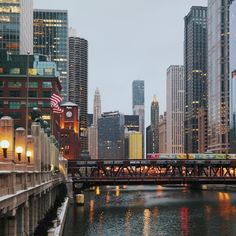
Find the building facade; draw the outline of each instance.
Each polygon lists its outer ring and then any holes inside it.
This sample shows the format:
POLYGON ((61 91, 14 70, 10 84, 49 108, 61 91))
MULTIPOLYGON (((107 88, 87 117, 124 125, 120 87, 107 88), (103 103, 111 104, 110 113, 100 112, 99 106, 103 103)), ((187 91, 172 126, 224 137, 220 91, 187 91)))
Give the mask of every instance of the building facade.
POLYGON ((63 110, 63 111, 60 116, 60 138, 59 140, 61 152, 66 159, 71 160, 79 159, 81 154, 80 146, 79 133, 79 124, 78 109, 78 105, 71 102, 67 102, 60 105, 63 110))
POLYGON ((100 119, 98 119, 98 159, 124 159, 124 115, 123 115, 117 111, 113 112, 109 112, 103 113, 100 119))
POLYGON ((229 149, 229 68, 229 5, 230 1, 228 0, 216 1, 218 0, 209 0, 208 3, 208 69, 208 150, 217 153, 227 153, 229 149))
POLYGON ((88 149, 92 160, 93 159, 98 159, 98 119, 101 118, 101 98, 100 93, 98 89, 96 89, 94 97, 93 120, 92 124, 89 128, 88 126, 88 149))
POLYGON ((151 104, 151 122, 152 138, 153 142, 152 143, 152 153, 159 153, 159 104, 155 95, 154 94, 151 104))
POLYGON ((184 48, 184 65, 185 95, 185 106, 184 139, 184 148, 186 153, 198 153, 199 149, 198 132, 199 132, 198 125, 198 116, 199 108, 203 107, 207 107, 207 7, 197 7, 191 7, 189 14, 185 18, 185 25, 184 48))
POLYGON ((144 144, 145 126, 145 95, 144 80, 134 80, 132 84, 132 101, 133 115, 138 115, 139 117, 139 123, 140 127, 139 130, 142 134, 142 139, 143 151, 144 149, 144 144))
POLYGON ((161 115, 159 121, 159 152, 162 153, 167 153, 167 124, 166 117, 166 113, 165 111, 164 115, 161 115))
POLYGON ((87 122, 88 102, 88 44, 87 40, 74 36, 69 38, 69 78, 68 83, 69 81, 68 93, 69 101, 73 102, 79 106, 80 114, 79 121, 80 119, 80 134, 81 150, 88 150, 88 126, 87 122))
POLYGON ((33 0, 5 0, 0 2, 0 26, 1 24, 0 31, 0 50, 5 50, 12 54, 27 54, 28 51, 31 55, 33 52, 33 0))
POLYGON ((235 55, 236 49, 236 1, 234 0, 232 2, 231 0, 230 11, 230 72, 229 70, 230 78, 230 152, 232 153, 236 153, 236 53, 235 55))
POLYGON ((33 37, 34 47, 33 51, 37 54, 47 55, 49 58, 49 60, 56 62, 58 70, 60 74, 60 80, 62 87, 61 94, 66 102, 68 99, 68 15, 67 11, 63 10, 39 10, 35 9, 33 13, 33 37))
POLYGON ((142 159, 142 152, 143 154, 142 147, 142 134, 141 132, 131 131, 129 133, 129 159, 142 159))
POLYGON ((181 65, 171 65, 167 70, 167 79, 166 92, 167 110, 166 114, 167 132, 166 136, 167 142, 167 153, 184 153, 184 110, 185 106, 184 99, 184 67, 181 65))
MULTIPOLYGON (((58 79, 58 73, 56 70, 56 64, 53 62, 47 62, 46 57, 34 55, 11 55, 1 54, 0 69, 2 72, 0 75, 0 116, 9 116, 14 119, 15 127, 26 127, 26 117, 27 95, 27 83, 28 84, 28 112, 30 113, 34 107, 38 107, 42 113, 42 118, 49 124, 55 137, 58 138, 59 122, 59 114, 52 114, 50 104, 50 100, 52 93, 59 94, 61 89, 60 83, 58 79), (29 83, 27 82, 27 60, 29 65, 28 67, 29 83), (5 59, 1 59, 5 57, 5 59)), ((29 128, 31 125, 31 120, 29 120, 29 128)))

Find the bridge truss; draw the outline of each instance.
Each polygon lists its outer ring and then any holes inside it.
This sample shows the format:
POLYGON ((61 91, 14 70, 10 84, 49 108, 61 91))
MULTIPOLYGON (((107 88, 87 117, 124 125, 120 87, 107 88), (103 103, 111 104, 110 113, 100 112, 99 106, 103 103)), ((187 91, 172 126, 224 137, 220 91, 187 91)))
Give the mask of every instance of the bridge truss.
POLYGON ((183 159, 181 160, 163 159, 161 160, 113 160, 69 161, 68 166, 70 176, 71 175, 74 184, 82 184, 86 186, 113 185, 124 185, 154 184, 158 185, 171 184, 236 184, 236 160, 193 160, 183 159))

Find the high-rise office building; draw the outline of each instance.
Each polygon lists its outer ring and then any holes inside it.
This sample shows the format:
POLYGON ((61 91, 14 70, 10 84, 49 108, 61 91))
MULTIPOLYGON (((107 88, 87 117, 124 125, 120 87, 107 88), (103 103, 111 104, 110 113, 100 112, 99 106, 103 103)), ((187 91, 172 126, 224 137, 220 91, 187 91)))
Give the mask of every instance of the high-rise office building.
POLYGON ((141 132, 131 131, 129 133, 129 159, 142 159, 142 134, 141 132))
POLYGON ((81 150, 88 150, 88 132, 87 121, 88 99, 88 44, 87 40, 77 37, 74 34, 73 37, 69 37, 69 70, 68 89, 69 87, 68 93, 69 101, 73 102, 79 106, 80 114, 79 118, 80 126, 80 138, 81 150))
POLYGON ((88 128, 88 149, 92 160, 93 159, 98 159, 98 123, 98 119, 101 118, 101 100, 100 93, 98 89, 96 89, 94 97, 94 105, 93 111, 94 109, 93 120, 93 124, 89 127, 88 128))
POLYGON ((66 10, 47 10, 35 9, 33 13, 33 31, 34 49, 34 53, 40 54, 48 56, 50 60, 56 62, 58 69, 60 73, 60 81, 62 85, 62 89, 61 94, 64 98, 64 102, 68 100, 68 14, 66 10))
POLYGON ((159 104, 155 95, 154 94, 151 104, 151 122, 152 136, 153 134, 152 141, 153 139, 152 146, 152 152, 155 153, 159 153, 159 104))
POLYGON ((166 117, 166 113, 165 111, 164 115, 160 115, 159 124, 159 153, 167 153, 167 126, 166 117))
MULTIPOLYGON (((207 107, 207 7, 195 6, 191 8, 189 14, 185 18, 184 58, 184 65, 185 95, 185 101, 184 144, 184 148, 186 153, 199 153, 198 132, 199 132, 198 125, 198 116, 199 108, 207 107)), ((167 114, 168 117, 168 111, 167 114)))
POLYGON ((236 47, 236 1, 232 0, 231 2, 230 9, 230 24, 229 22, 230 28, 230 48, 229 46, 230 54, 230 65, 229 69, 230 69, 229 73, 230 77, 230 152, 232 153, 236 153, 236 53, 235 55, 236 47))
POLYGON ((181 65, 171 65, 167 70, 167 82, 166 91, 167 111, 166 115, 167 129, 167 153, 184 153, 184 106, 185 108, 184 99, 184 67, 181 65))
POLYGON ((0 20, 1 24, 0 31, 0 50, 5 50, 12 54, 27 54, 27 52, 33 53, 33 0, 5 0, 0 2, 0 20))
POLYGON ((144 128, 145 120, 145 108, 144 103, 145 101, 144 96, 145 98, 144 87, 144 81, 142 80, 134 80, 132 84, 132 97, 133 97, 132 101, 133 115, 138 115, 139 117, 139 122, 140 128, 139 130, 142 134, 142 141, 143 149, 141 150, 144 150, 144 136, 145 132, 144 128))
POLYGON ((155 95, 154 94, 151 104, 151 125, 146 128, 146 153, 159 153, 159 104, 155 95))
POLYGON ((208 150, 217 153, 227 153, 229 148, 229 10, 230 0, 225 0, 220 1, 216 0, 208 0, 208 150))
POLYGON ((98 119, 98 159, 124 159, 124 115, 123 115, 117 111, 113 112, 109 112, 103 113, 100 119, 98 119))
POLYGON ((127 129, 127 131, 134 131, 138 132, 139 130, 139 116, 137 115, 126 115, 124 116, 125 120, 125 124, 124 122, 125 129, 127 129))

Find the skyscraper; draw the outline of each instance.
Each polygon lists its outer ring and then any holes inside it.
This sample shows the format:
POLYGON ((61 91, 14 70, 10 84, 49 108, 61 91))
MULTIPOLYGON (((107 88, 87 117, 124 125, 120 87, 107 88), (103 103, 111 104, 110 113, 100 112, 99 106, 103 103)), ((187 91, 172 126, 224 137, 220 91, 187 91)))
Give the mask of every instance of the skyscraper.
POLYGON ((100 93, 98 89, 96 89, 94 97, 94 106, 93 111, 94 109, 93 120, 93 124, 89 127, 88 128, 88 148, 90 155, 92 159, 98 159, 98 123, 98 119, 101 118, 101 100, 100 93))
POLYGON ((208 0, 208 150, 218 153, 227 153, 229 148, 229 68, 229 10, 230 0, 224 0, 220 1, 216 0, 208 0))
POLYGON ((171 65, 167 70, 167 83, 166 90, 167 112, 166 119, 167 125, 167 153, 184 153, 184 67, 181 65, 171 65))
POLYGON ((235 53, 236 49, 236 1, 234 0, 232 2, 231 0, 230 13, 230 72, 230 122, 230 152, 232 153, 236 153, 236 57, 235 53))
POLYGON ((124 159, 124 115, 123 115, 117 111, 113 112, 109 112, 103 113, 100 119, 98 119, 98 158, 101 159, 124 159))
POLYGON ((0 20, 1 24, 0 31, 0 49, 6 50, 13 54, 27 54, 27 52, 33 53, 33 0, 5 0, 0 2, 0 20))
POLYGON ((165 111, 163 115, 160 115, 159 124, 159 153, 167 153, 167 130, 166 117, 166 113, 165 111))
POLYGON ((64 98, 64 102, 68 100, 68 66, 68 14, 66 10, 41 10, 35 9, 33 15, 33 23, 34 29, 33 28, 34 45, 34 53, 40 54, 48 56, 50 60, 56 62, 60 76, 60 81, 62 85, 62 89, 61 94, 64 98))
MULTIPOLYGON (((185 18, 185 27, 184 50, 184 62, 185 98, 185 107, 184 140, 184 148, 186 153, 198 153, 199 151, 198 134, 199 136, 198 120, 198 116, 199 108, 207 106, 207 7, 195 6, 191 8, 189 14, 185 18)), ((168 117, 168 111, 167 114, 168 117)))
POLYGON ((144 129, 145 117, 145 113, 144 100, 145 102, 144 95, 144 81, 142 80, 134 80, 132 84, 132 94, 133 98, 132 102, 133 112, 134 115, 139 115, 139 122, 140 128, 139 130, 142 134, 142 141, 143 149, 141 150, 144 150, 144 135, 145 131, 144 129))
POLYGON ((88 99, 88 44, 87 40, 77 37, 74 35, 71 37, 69 37, 69 78, 68 82, 69 86, 68 95, 70 101, 78 105, 80 110, 79 123, 80 121, 80 134, 81 150, 88 150, 88 132, 87 121, 88 99))
POLYGON ((152 152, 155 153, 159 153, 159 104, 155 95, 154 95, 152 100, 151 107, 151 122, 152 138, 153 142, 152 143, 152 152))
POLYGON ((149 153, 159 153, 159 104, 155 95, 154 94, 151 104, 151 125, 147 127, 146 132, 146 152, 149 153))

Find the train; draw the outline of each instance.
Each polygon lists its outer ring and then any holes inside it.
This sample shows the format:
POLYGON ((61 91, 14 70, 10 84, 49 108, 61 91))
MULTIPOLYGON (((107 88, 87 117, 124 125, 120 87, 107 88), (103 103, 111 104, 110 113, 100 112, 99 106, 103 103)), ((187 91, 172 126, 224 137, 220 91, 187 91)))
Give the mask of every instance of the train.
POLYGON ((209 153, 202 153, 204 154, 196 153, 191 153, 185 154, 187 153, 175 154, 157 153, 148 153, 147 155, 147 159, 151 160, 154 159, 191 159, 201 160, 208 159, 212 160, 223 159, 236 159, 236 154, 227 154, 209 153))

